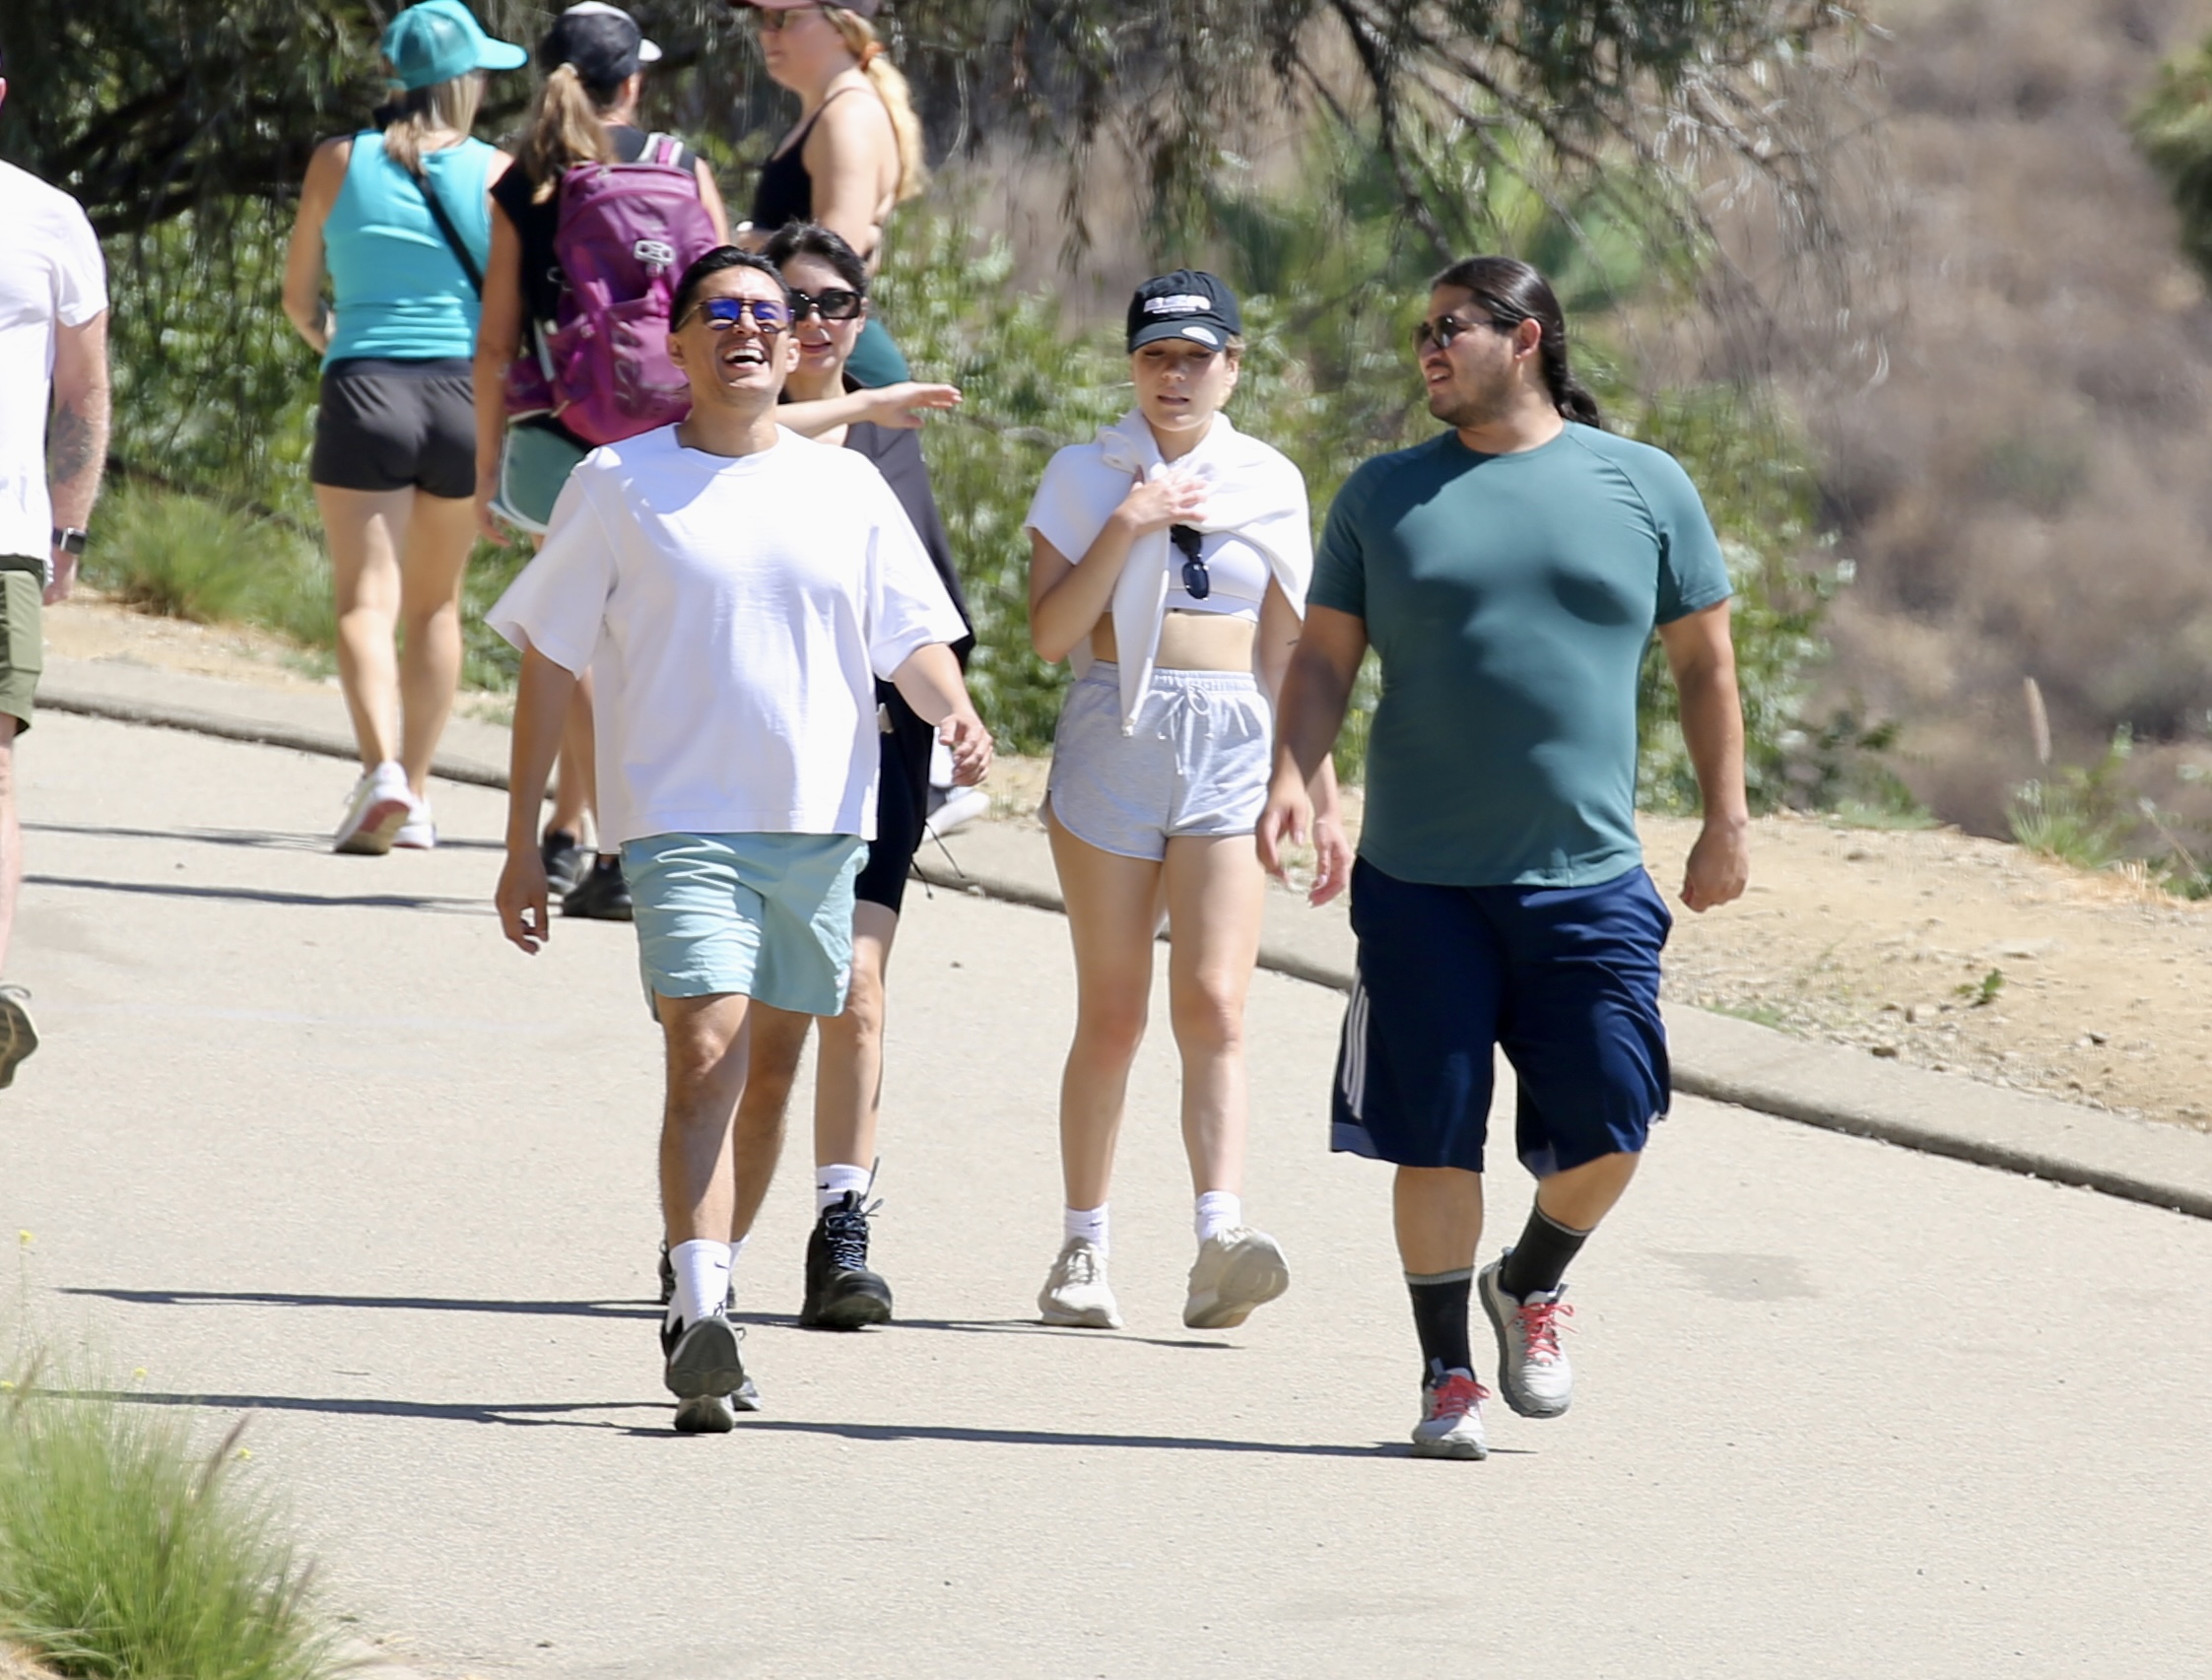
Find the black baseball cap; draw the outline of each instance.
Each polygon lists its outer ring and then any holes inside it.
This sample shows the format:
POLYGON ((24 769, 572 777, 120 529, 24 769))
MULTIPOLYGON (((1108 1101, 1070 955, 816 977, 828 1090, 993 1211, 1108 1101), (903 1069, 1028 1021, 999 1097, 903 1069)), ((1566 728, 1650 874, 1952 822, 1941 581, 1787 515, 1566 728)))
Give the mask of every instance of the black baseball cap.
POLYGON ((1127 315, 1127 350, 1133 353, 1144 345, 1170 338, 1179 338, 1217 350, 1226 348, 1231 338, 1242 334, 1240 312, 1235 296, 1223 282, 1209 273, 1184 269, 1150 280, 1139 288, 1132 299, 1127 315))
POLYGON ((631 14, 602 0, 582 0, 564 11, 556 20, 538 49, 539 65, 548 72, 565 64, 573 66, 586 88, 603 89, 616 86, 662 56, 660 47, 645 37, 631 14))

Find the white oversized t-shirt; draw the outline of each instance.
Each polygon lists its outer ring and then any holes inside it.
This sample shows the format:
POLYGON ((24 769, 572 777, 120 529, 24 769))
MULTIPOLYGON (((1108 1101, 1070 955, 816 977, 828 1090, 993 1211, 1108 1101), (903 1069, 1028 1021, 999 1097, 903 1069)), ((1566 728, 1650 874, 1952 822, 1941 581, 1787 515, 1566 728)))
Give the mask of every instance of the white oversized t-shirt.
POLYGON ((868 460, 781 430, 772 449, 731 458, 683 447, 671 426, 594 450, 573 470, 553 510, 545 546, 493 608, 487 622, 507 640, 594 678, 599 813, 603 844, 671 833, 792 833, 874 838, 879 741, 874 678, 888 678, 921 645, 958 640, 967 631, 894 493, 868 460))
POLYGON ((57 324, 75 329, 91 321, 108 307, 103 259, 89 221, 75 200, 17 167, 0 163, 0 555, 44 560, 50 555, 52 523, 45 445, 57 324))

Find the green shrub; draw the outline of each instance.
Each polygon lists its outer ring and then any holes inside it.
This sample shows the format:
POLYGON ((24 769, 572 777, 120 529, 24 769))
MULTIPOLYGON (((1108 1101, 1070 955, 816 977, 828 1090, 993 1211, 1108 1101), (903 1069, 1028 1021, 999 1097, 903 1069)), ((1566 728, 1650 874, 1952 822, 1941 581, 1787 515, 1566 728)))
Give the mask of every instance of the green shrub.
POLYGON ((329 646, 336 629, 327 569, 318 542, 289 522, 219 502, 126 482, 101 503, 99 541, 85 557, 86 580, 148 612, 203 623, 256 623, 275 630, 307 646, 329 646))
POLYGON ((2094 767, 2064 766, 2054 780, 2032 780, 2017 788, 2007 810, 2008 825, 2015 841, 2030 850, 2082 869, 2105 869, 2119 859, 2137 819, 2119 784, 2119 775, 2132 751, 2132 732, 2124 725, 2116 730, 2105 754, 2094 767))
POLYGON ((114 1396, 44 1391, 23 1376, 0 1393, 0 1638, 28 1648, 63 1675, 137 1680, 322 1680, 338 1671, 329 1637, 309 1609, 309 1569, 297 1558, 269 1502, 238 1481, 238 1426, 209 1452, 195 1446, 189 1416, 114 1396))

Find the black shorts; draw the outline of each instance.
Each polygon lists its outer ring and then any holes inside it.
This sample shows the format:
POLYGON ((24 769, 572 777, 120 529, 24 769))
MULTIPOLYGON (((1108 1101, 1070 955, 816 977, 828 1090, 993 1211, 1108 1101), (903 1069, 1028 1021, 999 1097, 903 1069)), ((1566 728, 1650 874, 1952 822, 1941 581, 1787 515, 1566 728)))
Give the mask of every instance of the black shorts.
POLYGON ((877 683, 877 701, 888 712, 892 727, 882 733, 877 805, 877 838, 870 843, 867 860, 854 885, 855 901, 879 905, 898 914, 914 858, 922 840, 927 814, 928 773, 936 730, 918 716, 890 684, 877 683))
POLYGON ((345 490, 387 492, 413 488, 445 499, 470 499, 475 491, 475 433, 471 365, 465 358, 411 362, 360 357, 332 363, 323 371, 310 469, 311 483, 345 490))
POLYGON ((1332 1148, 1411 1167, 1482 1171, 1494 1077, 1494 1050, 1502 1049, 1517 1076, 1516 1155, 1541 1178, 1614 1153, 1640 1153, 1650 1126, 1668 1108, 1670 1075, 1659 1002, 1660 957, 1672 916, 1642 866, 1591 887, 1447 886, 1402 882, 1361 858, 1350 885, 1359 967, 1341 1042, 1333 1104, 1332 1148))

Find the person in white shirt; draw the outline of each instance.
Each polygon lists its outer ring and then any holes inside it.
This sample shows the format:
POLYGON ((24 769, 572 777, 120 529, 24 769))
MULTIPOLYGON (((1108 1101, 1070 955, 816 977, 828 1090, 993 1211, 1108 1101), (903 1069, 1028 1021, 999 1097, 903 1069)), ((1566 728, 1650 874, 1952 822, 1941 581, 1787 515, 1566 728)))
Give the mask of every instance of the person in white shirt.
MULTIPOLYGON (((18 168, 0 163, 0 224, 10 231, 0 245, 0 969, 4 965, 23 869, 21 830, 15 795, 15 740, 32 726, 34 695, 42 666, 42 606, 70 593, 105 460, 109 416, 106 331, 108 303, 103 260, 91 225, 77 201, 18 168)), ((0 1089, 12 1084, 17 1067, 38 1044, 23 987, 0 984, 0 1089)), ((0 58, 0 101, 6 98, 5 61, 0 58)))
POLYGON ((556 503, 544 547, 493 609, 488 622, 523 652, 513 736, 507 855, 496 896, 505 937, 530 954, 549 938, 548 887, 535 825, 578 672, 593 671, 600 822, 630 880, 645 990, 665 1038, 667 1082, 660 1155, 666 1237, 676 1284, 661 1338, 679 1432, 723 1432, 756 1403, 725 1310, 734 1235, 748 1232, 780 1151, 780 1126, 732 1128, 746 1083, 748 1004, 827 1017, 842 1010, 851 962, 853 885, 874 829, 878 757, 875 678, 887 679, 948 742, 965 781, 982 778, 993 745, 966 691, 951 645, 966 630, 892 490, 868 461, 777 427, 774 406, 797 355, 785 283, 763 258, 722 246, 690 267, 671 302, 670 354, 692 387, 688 420, 597 450, 575 468, 556 503))

